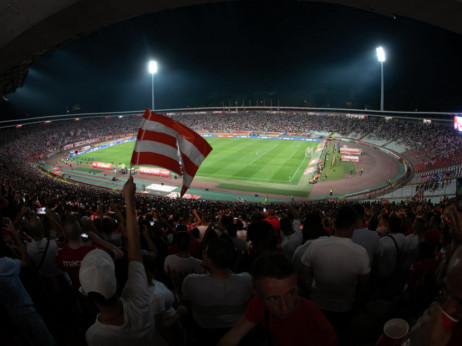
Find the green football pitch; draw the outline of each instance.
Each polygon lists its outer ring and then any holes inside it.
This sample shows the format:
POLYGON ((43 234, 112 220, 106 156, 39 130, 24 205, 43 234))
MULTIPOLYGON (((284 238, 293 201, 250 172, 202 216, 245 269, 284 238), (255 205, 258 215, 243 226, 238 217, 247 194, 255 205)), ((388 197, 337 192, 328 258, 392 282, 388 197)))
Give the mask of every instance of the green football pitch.
MULTIPOLYGON (((195 180, 217 183, 217 187, 232 190, 300 196, 308 196, 312 185, 308 184, 312 174, 307 175, 303 174, 313 156, 304 154, 311 148, 313 153, 317 154, 315 151, 322 142, 263 139, 231 138, 223 138, 207 137, 206 139, 214 149, 201 165, 196 175, 195 180)), ((128 167, 135 142, 129 142, 81 155, 99 162, 112 162, 116 164, 125 163, 128 167)))

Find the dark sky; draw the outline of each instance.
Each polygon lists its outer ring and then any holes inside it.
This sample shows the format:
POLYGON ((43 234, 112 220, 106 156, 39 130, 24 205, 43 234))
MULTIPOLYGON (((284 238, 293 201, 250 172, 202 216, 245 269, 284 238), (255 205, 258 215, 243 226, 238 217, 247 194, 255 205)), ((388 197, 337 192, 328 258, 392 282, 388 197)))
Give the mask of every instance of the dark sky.
POLYGON ((378 45, 384 45, 388 60, 384 63, 385 87, 385 109, 462 112, 462 36, 422 23, 404 18, 390 18, 351 8, 335 5, 287 1, 268 1, 264 2, 235 2, 204 5, 170 10, 135 18, 103 29, 64 46, 42 59, 31 68, 24 87, 7 96, 9 102, 2 107, 13 114, 60 114, 78 104, 83 112, 138 110, 151 106, 151 76, 147 71, 147 62, 151 58, 158 60, 159 70, 155 77, 156 109, 202 106, 217 106, 238 100, 239 105, 264 99, 266 105, 280 101, 281 105, 324 107, 345 107, 378 109, 380 98, 380 64, 377 60, 375 49, 378 45))

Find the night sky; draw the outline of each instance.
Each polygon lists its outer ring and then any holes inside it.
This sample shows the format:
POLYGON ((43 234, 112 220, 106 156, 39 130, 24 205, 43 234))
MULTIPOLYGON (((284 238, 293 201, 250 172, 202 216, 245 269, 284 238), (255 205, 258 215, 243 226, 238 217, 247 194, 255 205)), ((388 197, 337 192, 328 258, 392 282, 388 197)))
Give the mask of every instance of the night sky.
POLYGON ((106 112, 144 109, 151 105, 151 76, 146 69, 150 58, 158 60, 159 70, 155 77, 156 109, 204 106, 215 106, 242 103, 255 105, 256 101, 290 106, 339 107, 378 109, 380 100, 380 64, 377 60, 375 48, 382 44, 386 51, 387 60, 384 64, 386 110, 409 110, 462 112, 462 36, 411 19, 386 17, 363 11, 336 5, 284 1, 264 2, 239 2, 212 4, 170 10, 135 18, 100 30, 64 46, 42 59, 30 68, 25 85, 14 93, 6 96, 10 102, 2 104, 2 114, 26 115, 62 114, 79 104, 80 112, 106 112))

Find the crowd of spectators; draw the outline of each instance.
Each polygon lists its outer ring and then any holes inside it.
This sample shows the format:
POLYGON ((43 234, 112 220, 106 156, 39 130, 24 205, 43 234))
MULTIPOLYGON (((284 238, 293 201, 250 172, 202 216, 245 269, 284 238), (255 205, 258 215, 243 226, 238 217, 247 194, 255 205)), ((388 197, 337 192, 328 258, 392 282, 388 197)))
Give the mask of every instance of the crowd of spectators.
MULTIPOLYGON (((412 323, 438 294, 449 259, 462 241, 462 215, 454 209, 453 200, 444 200, 435 206, 426 201, 393 204, 369 203, 354 205, 339 201, 257 204, 135 196, 133 182, 127 183, 123 193, 60 182, 40 172, 36 162, 28 162, 28 157, 75 141, 108 134, 106 118, 79 122, 63 123, 2 131, 0 146, 0 215, 2 222, 0 245, 1 314, 2 318, 0 340, 5 344, 101 344, 102 340, 109 340, 116 345, 127 342, 127 333, 141 344, 206 345, 235 340, 236 327, 242 344, 264 344, 264 339, 291 340, 283 331, 269 328, 263 316, 262 303, 269 311, 274 321, 284 320, 297 311, 299 304, 324 317, 317 319, 325 333, 325 339, 298 331, 296 340, 302 345, 314 340, 323 345, 335 344, 336 337, 342 345, 356 344, 369 332, 348 328, 356 314, 372 313, 378 322, 375 338, 386 318, 402 316, 412 323), (253 268, 260 256, 276 251, 285 255, 294 266, 287 269, 282 277, 253 268), (274 280, 281 280, 292 288, 278 306, 266 305, 265 287, 274 280), (386 313, 370 308, 378 300, 390 302, 386 313), (302 288, 303 299, 293 292, 294 281, 302 288), (272 279, 261 282, 260 272, 272 279), (298 273, 298 282, 291 277, 298 273), (291 308, 285 311, 285 301, 291 308), (104 273, 101 279, 95 273, 104 273)), ((137 127, 132 118, 112 118, 111 134, 135 132, 137 127)), ((452 336, 454 345, 461 342, 461 325, 456 324, 452 336)), ((264 129, 278 131, 277 121, 264 129)), ((461 306, 451 313, 459 318, 461 306)), ((280 124, 286 126, 289 120, 283 117, 280 124)), ((247 124, 246 130, 256 130, 247 124)))

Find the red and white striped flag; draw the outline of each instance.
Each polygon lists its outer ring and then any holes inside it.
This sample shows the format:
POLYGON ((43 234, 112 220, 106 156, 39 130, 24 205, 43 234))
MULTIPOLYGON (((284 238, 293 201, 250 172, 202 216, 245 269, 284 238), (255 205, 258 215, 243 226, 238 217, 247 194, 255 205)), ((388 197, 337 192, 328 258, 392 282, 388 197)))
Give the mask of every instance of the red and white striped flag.
POLYGON ((153 165, 165 168, 171 171, 183 176, 183 186, 181 192, 182 197, 190 185, 200 165, 213 148, 198 134, 186 126, 160 114, 152 113, 150 109, 146 109, 138 133, 137 138, 131 160, 131 165, 153 165))

